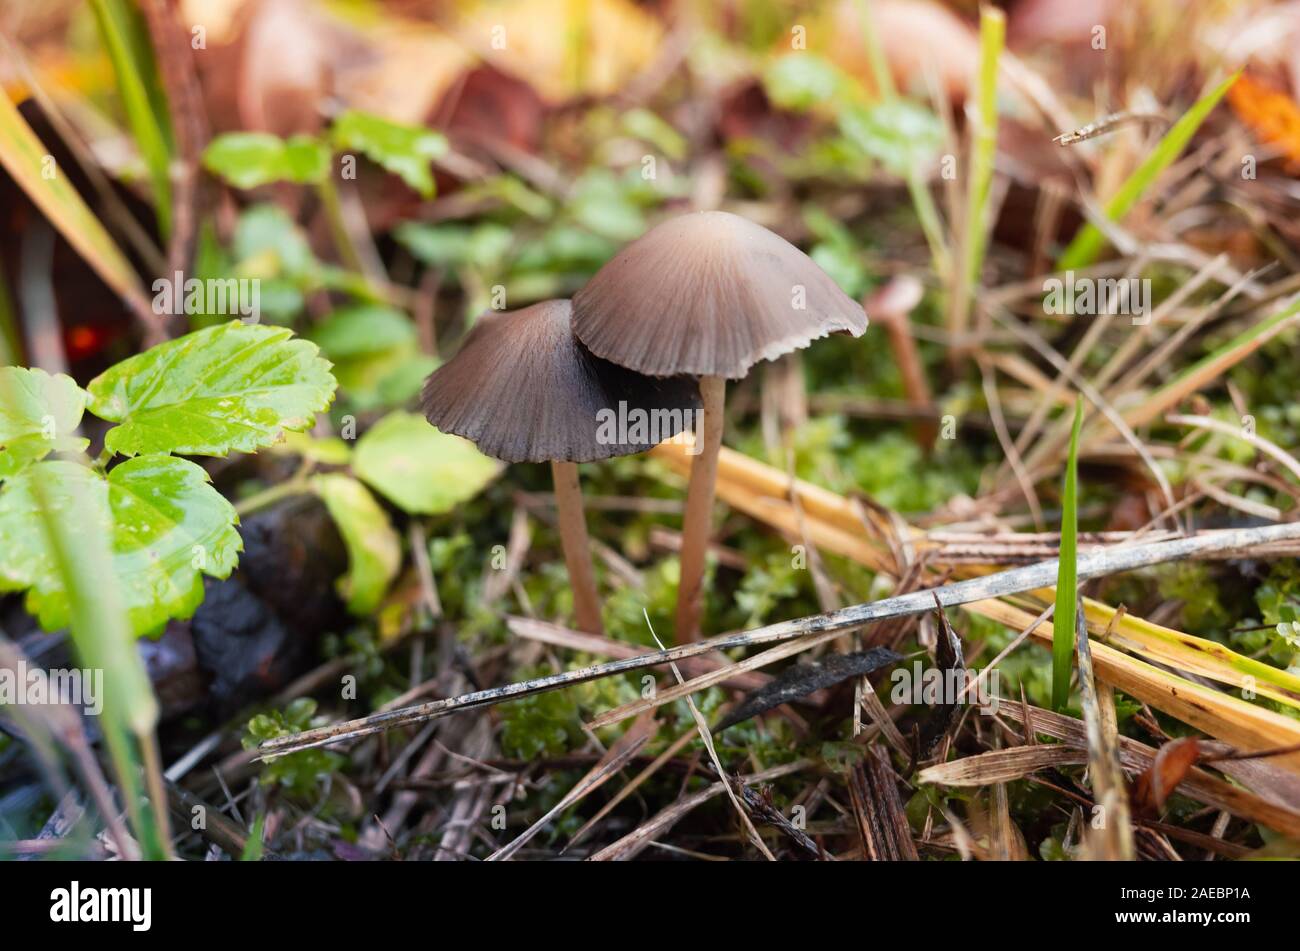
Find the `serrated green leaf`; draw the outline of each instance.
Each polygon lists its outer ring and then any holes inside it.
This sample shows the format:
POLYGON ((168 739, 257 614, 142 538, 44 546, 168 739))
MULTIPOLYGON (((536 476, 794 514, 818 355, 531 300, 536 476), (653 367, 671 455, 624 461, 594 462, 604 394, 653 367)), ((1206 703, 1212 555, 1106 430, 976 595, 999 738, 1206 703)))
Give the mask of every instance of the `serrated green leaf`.
POLYGON ((78 532, 95 532, 110 540, 113 579, 101 579, 102 584, 115 586, 136 635, 155 633, 168 619, 190 617, 203 600, 202 573, 219 578, 229 577, 242 548, 234 509, 209 483, 205 471, 192 462, 167 455, 146 455, 121 463, 105 477, 83 465, 61 460, 39 462, 23 470, 0 491, 0 590, 27 591, 26 606, 46 630, 59 630, 70 622, 70 602, 56 558, 38 521, 36 488, 53 517, 81 511, 87 523, 78 525, 78 532))
POLYGON ((205 167, 239 189, 250 189, 280 181, 302 184, 313 184, 322 181, 329 172, 330 152, 325 143, 309 136, 294 136, 287 140, 267 132, 233 132, 216 136, 205 150, 202 159, 205 167))
POLYGON ((89 383, 90 410, 105 420, 122 424, 108 431, 105 442, 109 450, 127 455, 155 452, 223 456, 232 450, 250 452, 277 441, 281 432, 310 429, 315 414, 329 407, 336 385, 329 363, 319 356, 317 347, 309 341, 293 338, 289 329, 232 322, 179 337, 116 365, 89 383))
POLYGON ((23 467, 44 457, 51 451, 81 451, 87 444, 87 440, 72 435, 79 425, 88 395, 68 376, 61 374, 52 376, 43 370, 17 367, 0 367, 0 479, 11 477, 23 467))
POLYGON ((425 197, 431 197, 435 190, 429 162, 447 153, 447 140, 442 134, 429 129, 396 123, 374 115, 350 109, 336 120, 331 130, 332 139, 337 151, 357 150, 388 171, 400 177, 410 187, 425 197))
POLYGON ((436 430, 423 417, 399 410, 383 418, 358 440, 352 469, 358 476, 405 511, 415 514, 437 514, 445 512, 476 495, 500 472, 502 464, 482 454, 467 440, 436 430))
POLYGON ((55 437, 50 440, 39 434, 15 438, 0 449, 0 480, 10 478, 28 465, 44 458, 51 452, 83 452, 90 442, 83 437, 55 437))
POLYGON ((348 610, 359 616, 368 614, 378 606, 401 565, 401 541, 384 511, 363 484, 347 475, 331 473, 316 476, 311 479, 312 488, 325 504, 340 531, 348 551, 349 565, 347 575, 340 579, 338 585, 340 596, 346 600, 348 610))

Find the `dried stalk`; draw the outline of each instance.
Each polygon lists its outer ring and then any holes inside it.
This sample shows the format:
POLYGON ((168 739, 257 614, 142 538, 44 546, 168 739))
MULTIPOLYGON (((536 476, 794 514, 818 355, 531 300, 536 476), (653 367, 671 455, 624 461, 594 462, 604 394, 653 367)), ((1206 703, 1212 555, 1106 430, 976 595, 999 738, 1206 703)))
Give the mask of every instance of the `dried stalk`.
MULTIPOLYGON (((636 656, 351 720, 265 741, 258 748, 263 759, 295 751, 329 745, 440 717, 459 711, 493 705, 521 697, 672 662, 714 651, 778 643, 804 637, 847 631, 875 621, 923 613, 934 608, 936 598, 943 607, 979 602, 1053 586, 1057 576, 1057 560, 1050 561, 849 607, 833 612, 780 622, 750 631, 735 633, 636 656)), ((1229 550, 1244 550, 1260 544, 1300 538, 1300 523, 1289 523, 1140 545, 1118 546, 1090 552, 1078 558, 1078 577, 1080 581, 1157 564, 1229 550)))

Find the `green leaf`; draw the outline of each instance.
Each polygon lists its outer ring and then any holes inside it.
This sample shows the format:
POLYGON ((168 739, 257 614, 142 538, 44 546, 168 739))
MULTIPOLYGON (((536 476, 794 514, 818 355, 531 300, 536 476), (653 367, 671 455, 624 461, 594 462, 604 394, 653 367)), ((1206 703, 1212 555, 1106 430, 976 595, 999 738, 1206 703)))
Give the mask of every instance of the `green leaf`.
POLYGON ((438 361, 410 345, 342 361, 333 368, 340 390, 349 410, 366 413, 376 410, 397 407, 418 395, 426 378, 438 367, 438 361))
POLYGON ((261 862, 264 854, 264 833, 266 817, 266 812, 261 812, 256 815, 249 835, 246 840, 239 860, 245 862, 261 862))
POLYGON ((1062 498, 1062 518, 1058 574, 1053 622, 1052 671, 1052 703, 1055 710, 1063 709, 1068 698, 1071 662, 1077 636, 1087 636, 1085 632, 1076 632, 1077 578, 1077 463, 1079 438, 1083 417, 1083 402, 1081 396, 1076 403, 1062 498))
POLYGON ((338 437, 329 437, 317 438, 307 433, 293 432, 286 432, 284 440, 271 448, 272 452, 299 456, 321 465, 342 466, 349 464, 352 457, 352 449, 348 442, 338 437))
POLYGON ((622 128, 628 133, 656 147, 670 159, 677 160, 684 158, 687 152, 687 144, 685 138, 671 125, 656 114, 644 108, 635 108, 621 115, 622 128))
POLYGON ((468 265, 481 270, 497 270, 510 249, 514 239, 513 232, 506 226, 491 222, 485 222, 473 227, 455 224, 432 225, 416 222, 405 222, 395 229, 395 237, 413 256, 431 267, 456 268, 468 265))
POLYGON ((171 340, 116 365, 89 383, 90 410, 107 421, 122 423, 108 431, 104 444, 112 451, 127 455, 155 452, 223 456, 232 450, 250 452, 275 442, 283 431, 302 431, 311 427, 315 414, 329 407, 336 384, 328 365, 311 342, 294 338, 287 328, 249 325, 234 321, 171 340))
POLYGON ((364 412, 379 408, 400 405, 418 393, 425 379, 437 366, 437 361, 420 350, 414 325, 404 313, 383 305, 360 304, 337 309, 312 334, 312 338, 334 365, 333 371, 350 409, 364 412))
POLYGON ((0 449, 0 481, 9 478, 30 464, 44 458, 51 452, 83 452, 89 444, 88 440, 82 437, 56 437, 50 439, 38 434, 16 438, 0 449))
MULTIPOLYGON (((237 224, 232 249, 237 259, 245 264, 255 259, 271 258, 272 274, 293 278, 311 286, 320 280, 320 265, 312 253, 306 237, 284 210, 272 204, 260 204, 247 209, 241 216, 237 224)), ((249 273, 249 277, 267 277, 267 273, 249 273)))
MULTIPOLYGON (((152 743, 159 710, 125 607, 124 593, 111 580, 113 565, 109 533, 92 530, 103 507, 103 478, 85 472, 92 478, 61 482, 47 475, 71 463, 42 463, 37 477, 24 477, 27 491, 18 495, 19 538, 43 560, 28 559, 23 568, 41 567, 54 580, 53 588, 66 593, 67 625, 79 664, 103 674, 101 715, 97 719, 104 746, 113 765, 125 809, 145 859, 168 859, 170 852, 159 808, 145 809, 143 773, 157 775, 158 763, 145 752, 152 743)), ((0 562, 24 555, 0 540, 0 562)), ((7 490, 0 494, 0 509, 14 501, 7 490)))
POLYGON ((763 85, 767 96, 777 108, 803 112, 833 102, 844 86, 844 77, 836 66, 822 57, 808 52, 796 52, 780 57, 768 65, 763 76, 763 85))
POLYGON ((348 573, 338 584, 340 594, 346 601, 348 610, 359 616, 367 615, 378 606, 401 565, 401 542, 387 515, 364 485, 347 475, 333 473, 314 476, 311 480, 312 489, 323 501, 339 529, 348 550, 349 562, 348 573))
POLYGON ((476 495, 499 473, 502 464, 482 454, 467 440, 436 430, 423 417, 399 410, 383 418, 358 441, 353 466, 356 474, 405 511, 415 514, 437 514, 445 512, 476 495))
POLYGON ((340 308, 334 311, 310 334, 310 338, 321 348, 322 353, 333 362, 370 355, 416 343, 416 330, 409 318, 400 311, 382 305, 361 304, 340 308))
POLYGON ((234 132, 216 136, 204 151, 203 165, 239 189, 250 189, 278 181, 286 181, 301 184, 309 184, 321 182, 329 172, 330 154, 326 144, 310 136, 295 136, 286 141, 270 133, 260 132, 234 132))
POLYGON ((567 213, 574 221, 600 236, 617 241, 629 241, 638 237, 646 230, 647 224, 644 212, 635 199, 629 183, 604 170, 592 170, 583 174, 575 184, 567 208, 567 213))
MULTIPOLYGON (((1105 217, 1112 221, 1121 220, 1169 165, 1180 155, 1199 127, 1240 75, 1239 70, 1194 104, 1165 134, 1147 157, 1122 184, 1103 209, 1105 217)), ((1094 261, 1107 242, 1102 232, 1091 222, 1081 228, 1057 262, 1057 270, 1086 267, 1094 261)))
POLYGON ((963 274, 969 289, 978 286, 991 224, 988 219, 988 203, 996 153, 996 140, 998 125, 997 88, 998 64, 1005 42, 1005 17, 1001 10, 991 7, 981 8, 978 110, 972 126, 965 227, 963 274))
POLYGON ((0 493, 0 590, 27 590, 26 606, 46 630, 58 630, 70 623, 70 599, 58 561, 39 522, 37 491, 56 518, 80 511, 85 517, 75 530, 109 538, 113 579, 100 579, 100 585, 114 585, 136 635, 155 633, 168 619, 190 617, 204 599, 201 573, 220 578, 229 577, 242 547, 234 508, 210 485, 205 471, 190 461, 164 455, 148 455, 122 462, 105 477, 84 466, 61 460, 38 462, 11 479, 0 493))
POLYGON ((840 115, 839 123, 841 131, 847 139, 894 174, 905 176, 913 169, 929 162, 937 151, 943 139, 942 124, 930 110, 904 99, 893 99, 866 106, 848 106, 840 115))
POLYGON ((434 184, 429 163, 447 153, 447 140, 442 134, 425 128, 396 123, 364 112, 349 109, 334 122, 331 132, 336 151, 358 151, 388 171, 400 177, 411 188, 427 198, 433 196, 434 184))
POLYGON ((88 395, 69 377, 61 374, 52 376, 42 370, 17 367, 0 367, 0 480, 11 476, 28 464, 43 458, 51 451, 81 451, 88 443, 86 439, 72 436, 79 425, 88 395))

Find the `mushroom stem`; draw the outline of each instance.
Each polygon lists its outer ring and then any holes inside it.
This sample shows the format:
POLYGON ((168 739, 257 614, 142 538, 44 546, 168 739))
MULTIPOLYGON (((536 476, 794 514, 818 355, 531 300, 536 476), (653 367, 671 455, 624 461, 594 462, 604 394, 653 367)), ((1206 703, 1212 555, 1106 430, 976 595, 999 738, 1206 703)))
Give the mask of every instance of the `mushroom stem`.
POLYGON ((699 453, 692 461, 684 518, 680 562, 680 578, 676 617, 676 638, 678 644, 697 641, 703 604, 702 587, 706 555, 712 532, 712 514, 719 454, 722 438, 726 379, 721 377, 700 377, 699 388, 703 409, 703 431, 699 453))
POLYGON ((555 461, 551 463, 561 543, 572 590, 577 627, 581 630, 596 635, 603 635, 600 606, 590 554, 590 548, 577 466, 574 462, 555 461))

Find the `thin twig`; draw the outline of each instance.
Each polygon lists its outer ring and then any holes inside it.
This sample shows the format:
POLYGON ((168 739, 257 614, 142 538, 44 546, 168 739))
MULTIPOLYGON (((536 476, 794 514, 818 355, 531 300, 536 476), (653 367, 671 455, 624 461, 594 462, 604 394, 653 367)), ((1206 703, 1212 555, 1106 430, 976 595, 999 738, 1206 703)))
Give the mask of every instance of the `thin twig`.
MULTIPOLYGON (((262 760, 301 750, 329 745, 444 716, 458 711, 494 705, 518 698, 672 662, 714 651, 758 646, 851 629, 884 619, 933 611, 936 597, 944 607, 972 603, 1054 586, 1057 576, 1057 559, 851 607, 834 612, 780 622, 746 632, 735 633, 636 656, 351 720, 264 741, 257 749, 262 760)), ((1080 581, 1148 566, 1230 550, 1247 550, 1261 544, 1300 538, 1300 522, 1228 531, 1154 543, 1101 549, 1078 557, 1078 577, 1080 581)))

